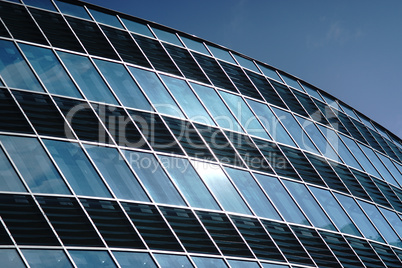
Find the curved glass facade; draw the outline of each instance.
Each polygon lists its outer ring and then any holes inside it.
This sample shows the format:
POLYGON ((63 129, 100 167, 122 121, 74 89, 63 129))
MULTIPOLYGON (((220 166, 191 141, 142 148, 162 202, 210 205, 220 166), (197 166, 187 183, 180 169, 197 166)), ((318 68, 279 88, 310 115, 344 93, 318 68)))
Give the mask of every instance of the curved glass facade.
POLYGON ((154 23, 77 1, 35 0, 0 0, 0 259, 3 267, 313 267, 402 267, 402 140, 348 105, 308 83, 283 71, 218 45, 154 23))

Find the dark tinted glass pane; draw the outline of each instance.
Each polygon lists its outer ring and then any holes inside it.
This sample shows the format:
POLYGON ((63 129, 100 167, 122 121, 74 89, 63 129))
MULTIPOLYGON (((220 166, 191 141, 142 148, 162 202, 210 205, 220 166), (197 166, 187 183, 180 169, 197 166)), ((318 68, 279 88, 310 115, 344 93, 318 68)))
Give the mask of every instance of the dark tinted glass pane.
POLYGON ((174 74, 181 76, 181 74, 162 46, 158 41, 137 35, 133 34, 135 39, 155 68, 155 69, 166 72, 174 74))
POLYGON ((321 112, 311 99, 308 96, 308 95, 302 93, 295 90, 292 90, 292 91, 300 102, 304 107, 313 120, 320 122, 326 125, 329 125, 329 123, 321 112))
POLYGON ((0 224, 0 245, 13 245, 13 243, 7 232, 2 224, 0 224))
POLYGON ((383 263, 381 262, 379 258, 375 253, 373 249, 372 249, 367 241, 355 238, 349 237, 345 238, 347 239, 351 246, 355 251, 362 261, 368 268, 372 268, 385 267, 383 263))
POLYGON ((241 238, 238 233, 229 220, 226 215, 222 214, 215 213, 209 212, 202 212, 198 211, 197 214, 204 225, 222 252, 223 254, 231 256, 252 257, 251 253, 241 238))
POLYGON ((384 246, 386 245, 382 245, 375 243, 371 243, 371 244, 376 252, 387 266, 388 267, 399 267, 402 265, 400 260, 397 257, 390 247, 384 246))
POLYGON ((291 262, 300 264, 313 265, 311 260, 305 251, 302 247, 300 243, 293 234, 290 229, 286 224, 276 222, 262 221, 266 229, 271 235, 274 240, 282 251, 287 259, 291 262))
POLYGON ((338 113, 337 115, 339 119, 347 129, 349 133, 350 133, 352 137, 362 142, 367 144, 367 143, 364 138, 356 127, 352 122, 350 118, 344 114, 342 113, 338 113))
POLYGON ((102 29, 124 61, 142 66, 147 67, 151 67, 149 63, 141 51, 128 32, 119 30, 105 26, 101 26, 102 29))
POLYGON ((25 133, 33 133, 33 131, 19 108, 9 93, 6 89, 0 88, 0 130, 5 131, 25 133))
POLYGON ((381 152, 385 153, 384 152, 384 150, 382 148, 371 134, 367 128, 361 123, 353 119, 351 119, 352 121, 359 130, 360 132, 364 137, 367 141, 370 146, 373 147, 381 152))
POLYGON ((223 62, 220 61, 220 63, 223 68, 241 93, 247 96, 262 100, 262 97, 254 87, 248 78, 244 73, 241 68, 232 65, 227 63, 223 62))
POLYGON ((103 246, 103 244, 96 232, 76 200, 77 199, 62 197, 36 197, 39 203, 64 244, 68 246, 103 246))
POLYGON ((98 27, 95 23, 78 19, 67 17, 69 23, 88 52, 88 53, 104 57, 118 60, 119 59, 114 51, 98 27))
POLYGON ((259 220, 235 216, 231 216, 232 220, 251 248, 258 258, 268 260, 280 261, 284 261, 284 258, 275 245, 272 240, 258 221, 259 220))
POLYGON ((127 113, 121 108, 104 105, 93 104, 92 105, 98 114, 100 118, 117 144, 117 145, 122 146, 136 148, 149 149, 149 147, 144 140, 141 135, 139 131, 131 120, 127 113))
POLYGON ((237 93, 237 91, 232 84, 215 59, 201 55, 196 53, 192 53, 197 61, 203 69, 213 84, 218 87, 224 88, 226 89, 237 93))
POLYGON ((2 24, 4 23, 0 23, 0 36, 5 37, 11 38, 9 37, 11 37, 8 32, 4 25, 2 24))
POLYGON ((81 52, 85 52, 61 15, 53 13, 43 11, 36 9, 30 8, 29 10, 43 31, 50 42, 53 46, 71 50, 81 52))
POLYGON ((145 248, 138 235, 127 218, 124 214, 117 202, 103 200, 81 199, 81 202, 105 240, 109 247, 138 248, 145 248))
POLYGON ((166 152, 170 153, 183 154, 181 149, 159 116, 160 115, 128 110, 133 119, 144 135, 153 148, 158 151, 166 152))
POLYGON ((41 44, 47 44, 47 42, 42 34, 27 11, 24 6, 4 2, 0 2, 0 16, 7 27, 10 31, 14 38, 41 44))
MULTIPOLYGON (((343 125, 336 115, 331 109, 330 106, 327 105, 319 101, 315 100, 314 101, 315 103, 327 119, 329 121, 333 128, 339 131, 348 135, 350 135, 347 130, 343 125)), ((336 110, 334 111, 337 113, 338 113, 336 110)))
POLYGON ((173 251, 183 251, 180 245, 176 239, 159 213, 155 206, 148 205, 125 203, 121 203, 129 216, 149 247, 152 249, 166 250, 173 251))
POLYGON ((334 267, 338 267, 340 266, 338 262, 325 243, 315 230, 296 226, 291 226, 296 235, 310 254, 310 255, 314 260, 316 264, 320 267, 326 267, 330 268, 334 267))
POLYGON ((219 254, 216 248, 213 244, 211 240, 201 226, 194 214, 190 210, 174 208, 166 207, 160 207, 161 211, 181 241, 188 252, 200 253, 213 254, 219 254))
POLYGON ((45 9, 52 11, 56 11, 57 12, 56 8, 53 5, 51 1, 52 0, 26 0, 23 2, 27 5, 29 5, 45 9))
POLYGON ((190 122, 178 120, 172 118, 164 117, 164 119, 188 155, 199 158, 211 160, 215 160, 206 145, 202 140, 196 130, 191 124, 190 122))
POLYGON ((200 68, 187 50, 174 46, 168 44, 164 44, 165 47, 182 72, 186 78, 191 79, 192 79, 205 83, 209 84, 208 80, 200 68))
POLYGON ((44 135, 60 137, 67 137, 66 133, 70 133, 70 129, 52 101, 49 96, 45 95, 17 91, 13 91, 14 96, 15 96, 22 108, 37 131, 40 135, 44 135))
POLYGON ((248 136, 237 133, 225 131, 226 134, 245 162, 249 167, 249 168, 266 172, 273 173, 271 168, 252 141, 248 136))
POLYGON ((295 179, 300 180, 299 176, 297 174, 291 165, 280 150, 276 144, 269 142, 257 139, 253 139, 256 144, 275 171, 278 175, 283 176, 289 177, 295 179))
POLYGON ((372 179, 377 186, 381 191, 388 201, 387 204, 386 202, 386 206, 390 207, 388 204, 388 202, 391 203, 395 210, 402 212, 402 202, 401 202, 388 184, 384 182, 374 178, 372 178, 372 179))
POLYGON ((24 245, 59 245, 59 244, 54 234, 34 201, 30 196, 14 195, 0 195, 0 214, 8 229, 11 233, 17 244, 24 245))
POLYGON ((271 80, 270 81, 271 83, 278 93, 286 103, 290 110, 303 116, 308 117, 308 115, 300 104, 292 93, 286 86, 271 80))
MULTIPOLYGON (((80 139, 91 141, 107 143, 109 142, 109 138, 105 130, 101 124, 88 104, 85 102, 61 98, 56 97, 58 98, 54 98, 58 106, 65 116, 67 121, 68 121, 80 139)), ((67 137, 74 138, 74 136, 70 133, 66 133, 67 137)))

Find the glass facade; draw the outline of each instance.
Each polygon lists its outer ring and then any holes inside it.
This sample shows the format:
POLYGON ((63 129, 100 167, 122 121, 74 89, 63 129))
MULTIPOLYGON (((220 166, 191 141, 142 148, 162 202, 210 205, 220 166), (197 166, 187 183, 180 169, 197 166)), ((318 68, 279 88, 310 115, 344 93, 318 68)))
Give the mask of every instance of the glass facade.
POLYGON ((286 72, 221 46, 164 26, 81 2, 66 0, 0 0, 0 267, 304 267, 402 267, 402 140, 348 105, 320 89, 286 72))

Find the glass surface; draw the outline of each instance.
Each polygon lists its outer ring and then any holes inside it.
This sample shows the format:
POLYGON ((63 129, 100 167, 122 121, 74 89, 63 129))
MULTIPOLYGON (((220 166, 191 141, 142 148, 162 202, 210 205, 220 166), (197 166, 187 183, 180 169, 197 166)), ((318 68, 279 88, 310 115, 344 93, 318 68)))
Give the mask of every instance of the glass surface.
POLYGON ((381 242, 385 243, 384 242, 380 235, 375 229, 371 222, 369 221, 355 201, 350 197, 335 193, 336 196, 342 205, 356 224, 359 228, 366 238, 375 240, 381 242))
POLYGON ((148 268, 152 268, 157 267, 156 265, 148 253, 132 252, 125 252, 113 251, 113 254, 115 257, 120 266, 120 267, 125 268, 137 267, 148 268))
POLYGON ((197 207, 210 209, 221 210, 220 209, 216 202, 198 175, 187 159, 158 155, 161 162, 186 199, 192 207, 197 207))
POLYGON ((390 225, 388 223, 380 213, 379 211, 374 205, 358 200, 359 205, 361 206, 369 218, 377 228, 382 235, 389 244, 400 247, 402 246, 402 242, 400 239, 392 229, 390 225))
POLYGON ((155 257, 161 267, 179 267, 186 268, 193 267, 193 266, 186 256, 176 255, 158 254, 154 254, 155 257))
POLYGON ((22 252, 27 261, 31 268, 64 268, 73 267, 63 250, 50 250, 40 249, 42 250, 34 249, 22 249, 22 252))
POLYGON ((198 41, 193 40, 186 37, 182 37, 181 35, 182 42, 183 41, 188 48, 204 54, 209 55, 211 55, 210 54, 204 45, 204 44, 198 41))
POLYGON ((232 268, 256 268, 261 267, 255 262, 246 261, 234 260, 228 260, 229 264, 232 268))
POLYGON ((260 64, 258 64, 258 65, 262 71, 264 75, 269 77, 278 81, 282 81, 274 69, 269 68, 260 64))
POLYGON ((154 37, 148 27, 144 24, 140 23, 130 20, 123 18, 121 18, 121 19, 129 31, 130 31, 144 35, 148 36, 149 37, 154 37))
POLYGON ((299 205, 313 224, 313 225, 317 227, 326 229, 336 231, 336 229, 328 218, 324 213, 311 194, 303 184, 286 180, 282 180, 288 189, 299 205))
POLYGON ((40 193, 70 194, 70 192, 48 156, 37 139, 33 138, 10 136, 0 136, 0 140, 27 184, 33 192, 40 193))
POLYGON ((44 84, 50 93, 62 95, 79 98, 83 98, 79 92, 66 72, 52 51, 49 49, 23 44, 19 44, 19 45, 26 56, 44 84))
POLYGON ((92 20, 88 14, 83 6, 80 6, 64 2, 56 0, 55 1, 56 3, 62 13, 78 17, 90 20, 92 20))
POLYGON ((140 185, 135 177, 126 164, 123 160, 118 151, 114 148, 99 147, 95 146, 86 145, 84 146, 92 159, 109 185, 112 190, 115 194, 117 198, 137 200, 140 201, 150 201, 140 185))
POLYGON ((246 99, 248 103, 267 130, 276 141, 290 145, 296 147, 295 143, 293 141, 289 135, 282 126, 267 105, 254 101, 246 99))
POLYGON ((303 83, 302 82, 303 87, 310 96, 314 97, 319 100, 322 101, 323 101, 322 97, 321 97, 316 89, 314 89, 311 87, 303 83))
POLYGON ((51 0, 24 0, 24 3, 27 5, 29 5, 45 9, 52 11, 56 11, 56 10, 52 3, 51 4, 51 0))
POLYGON ((154 28, 152 28, 153 31, 156 35, 158 39, 183 47, 183 46, 177 36, 173 33, 165 31, 160 29, 154 28))
POLYGON ((272 108, 282 123, 296 141, 299 147, 301 148, 317 154, 321 154, 319 152, 308 136, 298 123, 291 113, 272 107, 272 108))
POLYGON ((335 100, 335 99, 329 96, 323 92, 321 93, 323 94, 321 94, 323 98, 328 104, 329 105, 336 109, 340 111, 342 111, 342 110, 338 104, 335 100))
POLYGON ((96 251, 76 250, 69 250, 69 253, 73 259, 77 267, 88 268, 96 268, 100 267, 105 268, 112 268, 117 267, 108 253, 109 252, 103 251, 96 251))
POLYGON ((26 267, 23 262, 21 258, 15 249, 0 249, 0 254, 1 266, 5 268, 24 268, 26 267))
MULTIPOLYGON (((266 263, 261 263, 263 267, 264 268, 289 268, 289 266, 287 265, 276 264, 266 263)), ((295 267, 297 266, 292 266, 295 267)))
POLYGON ((253 210, 256 214, 256 215, 270 219, 281 220, 281 218, 256 182, 249 172, 242 170, 231 168, 225 168, 225 169, 238 188, 253 210))
POLYGON ((138 152, 134 151, 122 150, 129 163, 136 173, 139 179, 141 180, 155 202, 162 203, 177 205, 186 205, 174 186, 166 174, 163 170, 153 154, 147 153, 138 152))
POLYGON ((43 92, 43 89, 23 58, 18 50, 12 42, 8 41, 0 40, 0 55, 2 55, 0 58, 0 75, 5 82, 9 87, 16 88, 25 89, 39 92, 43 92))
POLYGON ((123 29, 122 25, 121 24, 115 15, 113 15, 101 12, 96 10, 90 9, 89 9, 91 13, 95 20, 101 23, 113 26, 119 28, 123 29))
POLYGON ((291 198, 288 193, 282 185, 277 178, 269 176, 259 174, 255 174, 255 176, 262 186, 269 197, 270 197, 274 204, 285 219, 286 220, 292 222, 306 225, 310 225, 307 219, 302 213, 295 203, 291 198))
POLYGON ((0 149, 0 191, 9 191, 20 192, 24 192, 28 191, 25 188, 18 175, 7 158, 2 149, 0 149))
POLYGON ((254 71, 258 73, 260 73, 260 72, 252 60, 244 58, 244 57, 237 55, 233 54, 233 55, 237 61, 242 67, 247 68, 254 71))
POLYGON ((191 121, 192 120, 201 123, 215 126, 215 124, 209 115, 194 94, 188 85, 184 80, 177 79, 169 76, 161 75, 162 79, 165 83, 171 92, 183 109, 191 121))
POLYGON ((313 193, 323 208, 341 232, 342 232, 357 236, 361 236, 358 230, 355 226, 351 221, 342 208, 330 192, 326 190, 314 187, 308 187, 313 193))
POLYGON ((250 135, 254 135, 266 139, 271 140, 271 139, 265 130, 254 115, 250 109, 241 97, 221 91, 219 92, 230 108, 235 116, 238 118, 242 125, 247 131, 250 135))
POLYGON ((394 229, 401 238, 402 236, 402 221, 398 216, 398 214, 392 211, 379 207, 379 208, 381 212, 385 217, 389 223, 394 229))
POLYGON ((283 73, 281 73, 281 76, 287 85, 288 85, 299 90, 304 91, 298 83, 297 80, 283 73))
POLYGON ((81 56, 63 52, 57 52, 60 57, 75 80, 82 91, 86 96, 90 100, 109 103, 113 104, 117 104, 116 100, 109 89, 96 70, 88 58, 81 56))
POLYGON ((94 61, 109 84, 120 100, 121 103, 126 106, 138 109, 153 111, 153 109, 148 101, 142 92, 139 88, 123 65, 116 63, 95 59, 94 61))
POLYGON ((192 83, 191 85, 204 104, 210 112, 214 119, 217 123, 221 127, 237 131, 243 132, 240 126, 236 120, 222 101, 219 96, 214 89, 204 86, 192 83))
POLYGON ((225 174, 219 166, 203 162, 195 161, 191 161, 195 169, 207 185, 211 190, 221 204, 225 210, 235 212, 246 214, 251 214, 248 208, 242 199, 225 174))
POLYGON ((394 165, 392 161, 387 157, 386 157, 381 154, 376 152, 376 154, 380 159, 385 166, 386 166, 388 170, 391 174, 396 180, 401 186, 402 184, 402 176, 401 174, 394 165))
POLYGON ((209 268, 213 267, 220 268, 226 268, 227 266, 223 260, 224 259, 212 258, 205 257, 201 257, 191 256, 192 259, 198 268, 209 268))
POLYGON ((63 142, 52 140, 43 140, 50 153, 62 172, 77 195, 83 195, 105 197, 112 197, 97 173, 80 147, 78 143, 63 142))
MULTIPOLYGON (((351 117, 352 117, 358 121, 360 121, 356 114, 354 113, 352 109, 340 103, 339 105, 342 107, 343 111, 351 117)), ((370 125, 367 126, 371 127, 370 125)))
POLYGON ((129 67, 130 71, 134 75, 138 82, 153 104, 158 111, 162 113, 182 118, 185 118, 180 109, 174 100, 163 85, 157 76, 152 72, 136 68, 129 67))
POLYGON ((223 49, 209 45, 208 46, 209 49, 215 57, 229 62, 235 64, 236 64, 234 60, 229 53, 229 52, 223 49))

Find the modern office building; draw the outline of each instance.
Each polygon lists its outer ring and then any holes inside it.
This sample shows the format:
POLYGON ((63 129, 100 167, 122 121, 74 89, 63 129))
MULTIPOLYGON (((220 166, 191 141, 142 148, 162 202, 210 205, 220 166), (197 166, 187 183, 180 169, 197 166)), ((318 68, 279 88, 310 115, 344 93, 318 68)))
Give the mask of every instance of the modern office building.
POLYGON ((402 141, 380 125, 324 91, 281 70, 205 40, 147 21, 77 1, 33 0, 0 0, 0 267, 276 267, 402 267, 402 141))

